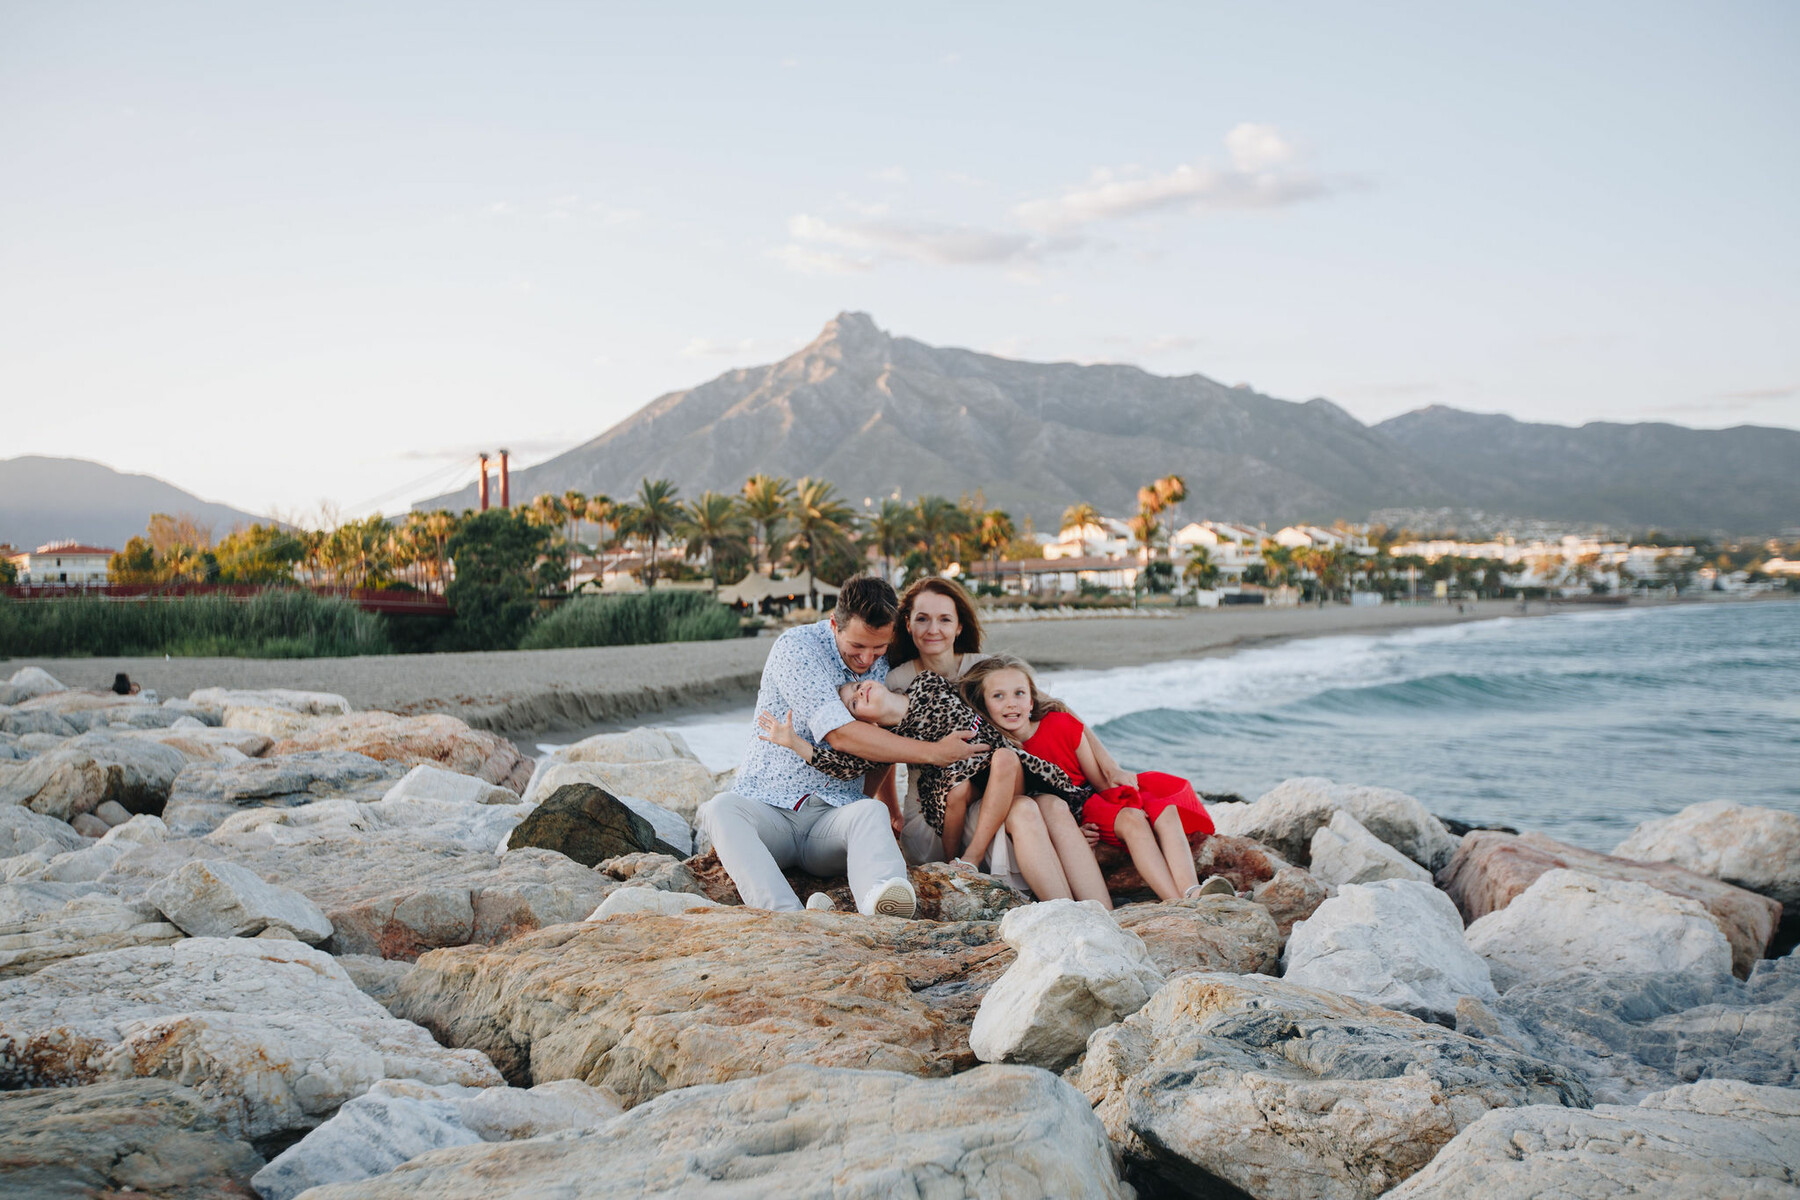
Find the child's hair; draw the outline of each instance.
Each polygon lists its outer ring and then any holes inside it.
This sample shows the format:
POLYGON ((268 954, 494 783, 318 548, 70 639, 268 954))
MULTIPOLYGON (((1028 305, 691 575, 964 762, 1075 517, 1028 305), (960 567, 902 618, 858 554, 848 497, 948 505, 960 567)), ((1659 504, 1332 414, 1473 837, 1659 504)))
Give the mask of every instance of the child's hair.
POLYGON ((1069 712, 1068 707, 1062 702, 1039 691, 1032 668, 1026 661, 1014 655, 999 653, 975 663, 964 673, 959 682, 962 695, 966 703, 991 719, 987 711, 983 694, 985 679, 1002 670, 1015 670, 1023 674, 1027 681, 1031 697, 1031 720, 1037 722, 1050 712, 1069 712))

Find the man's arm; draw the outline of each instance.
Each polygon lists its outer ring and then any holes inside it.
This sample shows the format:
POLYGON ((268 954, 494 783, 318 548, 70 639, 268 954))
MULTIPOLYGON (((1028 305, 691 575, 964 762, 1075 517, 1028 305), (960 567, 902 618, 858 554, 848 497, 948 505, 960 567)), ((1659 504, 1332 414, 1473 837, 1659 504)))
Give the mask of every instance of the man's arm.
POLYGON ((878 726, 854 720, 825 734, 825 741, 834 748, 873 762, 884 763, 906 763, 941 766, 956 762, 989 749, 987 744, 970 741, 972 731, 956 730, 935 742, 926 742, 900 736, 878 726))

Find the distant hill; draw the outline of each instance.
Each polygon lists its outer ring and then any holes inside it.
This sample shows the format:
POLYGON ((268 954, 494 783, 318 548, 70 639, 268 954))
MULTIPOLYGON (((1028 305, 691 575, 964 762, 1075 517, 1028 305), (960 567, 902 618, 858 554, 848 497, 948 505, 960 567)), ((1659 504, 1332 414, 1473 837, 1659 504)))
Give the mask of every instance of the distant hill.
MULTIPOLYGON (((1369 427, 1325 399, 1291 403, 1199 376, 1163 378, 1130 366, 1027 363, 890 336, 863 313, 843 313, 808 346, 777 364, 731 371, 695 388, 662 396, 589 442, 514 475, 514 497, 572 489, 623 497, 645 477, 671 477, 688 497, 708 488, 735 492, 752 472, 830 478, 853 504, 901 490, 905 497, 983 491, 989 503, 1052 529, 1066 506, 1085 499, 1114 514, 1134 508, 1136 489, 1152 477, 1176 471, 1189 482, 1185 513, 1248 521, 1360 519, 1375 508, 1446 506, 1555 520, 1757 533, 1800 522, 1800 432, 1775 429, 1699 431, 1664 425, 1559 427, 1433 408, 1369 427)), ((462 509, 476 503, 473 485, 416 507, 462 509)))
POLYGON ((0 461, 0 540, 24 549, 66 539, 119 548, 133 535, 142 534, 151 512, 191 513, 200 524, 211 524, 220 538, 236 526, 269 520, 227 506, 206 501, 152 476, 125 473, 82 459, 24 456, 0 461))

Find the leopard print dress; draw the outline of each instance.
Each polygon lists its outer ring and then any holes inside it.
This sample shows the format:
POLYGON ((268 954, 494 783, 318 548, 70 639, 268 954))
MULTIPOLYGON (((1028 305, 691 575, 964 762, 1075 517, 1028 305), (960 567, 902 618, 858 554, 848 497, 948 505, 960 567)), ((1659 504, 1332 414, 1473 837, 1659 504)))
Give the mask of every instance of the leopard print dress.
MULTIPOLYGON (((957 730, 972 730, 974 741, 1011 749, 1018 755, 1026 774, 1026 793, 1053 792, 1067 800, 1077 819, 1091 789, 1074 784, 1062 769, 1007 742, 1000 730, 964 701, 955 685, 934 672, 920 671, 908 691, 908 707, 905 717, 890 732, 919 741, 936 741, 957 730)), ((921 812, 929 824, 942 834, 948 793, 962 782, 972 782, 977 789, 984 784, 994 750, 990 749, 946 766, 917 766, 921 812)), ((822 773, 837 779, 852 779, 884 766, 821 744, 816 747, 811 765, 822 773)))

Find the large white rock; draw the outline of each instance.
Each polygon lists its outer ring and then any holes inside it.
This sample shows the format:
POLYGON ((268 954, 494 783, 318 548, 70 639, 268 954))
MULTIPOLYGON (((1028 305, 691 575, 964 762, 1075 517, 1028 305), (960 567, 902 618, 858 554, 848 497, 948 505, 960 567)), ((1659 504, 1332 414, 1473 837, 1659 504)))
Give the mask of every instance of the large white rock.
POLYGON ((1640 823, 1612 852, 1615 856, 1645 862, 1666 862, 1766 895, 1789 907, 1800 903, 1800 814, 1715 799, 1691 805, 1672 816, 1640 823))
POLYGON ((7 861, 5 876, 10 881, 36 880, 75 883, 96 881, 122 858, 140 846, 155 844, 166 839, 167 830, 160 818, 140 813, 123 824, 113 827, 96 841, 86 842, 78 848, 44 857, 51 848, 49 844, 7 861))
POLYGON ((205 839, 215 844, 233 846, 298 845, 362 839, 381 833, 411 833, 440 843, 490 852, 526 815, 527 805, 500 805, 402 796, 364 803, 345 799, 323 800, 290 808, 256 808, 243 810, 225 818, 205 839))
POLYGON ((1467 995, 1486 1002, 1498 999, 1486 961, 1466 946, 1460 913, 1446 895, 1428 883, 1406 880, 1381 880, 1371 884, 1347 884, 1308 918, 1294 926, 1283 956, 1283 980, 1342 994, 1444 1024, 1453 1024, 1459 1000, 1467 995))
POLYGON ((286 689, 261 689, 255 690, 215 687, 196 690, 189 695, 188 702, 205 709, 221 712, 232 707, 251 707, 283 709, 308 716, 330 716, 350 713, 354 710, 343 696, 330 693, 286 689))
POLYGON ((1465 933, 1468 946, 1488 960, 1494 984, 1502 992, 1520 982, 1543 979, 1571 970, 1595 974, 1673 974, 1697 972, 1707 976, 1732 970, 1731 945, 1702 904, 1640 883, 1603 878, 1576 871, 1555 868, 1543 874, 1505 908, 1472 921, 1465 933))
POLYGON ((1369 833, 1431 871, 1442 868, 1454 854, 1459 841, 1418 799, 1394 789, 1336 784, 1318 776, 1286 780, 1250 804, 1208 806, 1218 832, 1258 840, 1291 861, 1306 865, 1313 836, 1339 810, 1348 811, 1369 833))
POLYGON ((64 821, 38 813, 18 805, 0 806, 0 860, 28 853, 45 846, 53 846, 59 851, 81 848, 86 841, 64 821))
POLYGON ((383 800, 390 801, 415 799, 465 804, 514 806, 521 804, 521 798, 511 790, 488 782, 477 777, 443 769, 429 764, 420 764, 415 766, 385 793, 383 800))
POLYGON ((627 886, 615 891, 606 897, 588 918, 591 922, 615 916, 646 913, 665 915, 676 915, 696 909, 721 907, 718 903, 706 897, 690 893, 669 891, 647 886, 627 886))
POLYGON ((507 1087, 471 1088, 454 1085, 428 1085, 408 1080, 382 1080, 268 1164, 251 1182, 265 1200, 289 1200, 310 1186, 372 1179, 429 1150, 484 1141, 514 1141, 570 1130, 593 1130, 623 1112, 615 1093, 569 1079, 526 1089, 507 1087))
POLYGON ((186 936, 181 929, 162 920, 159 912, 148 902, 122 899, 96 884, 47 882, 40 881, 0 884, 0 976, 27 975, 58 961, 132 946, 165 944, 186 936))
POLYGON ((333 926, 316 904, 297 891, 267 883, 241 866, 227 862, 190 861, 151 887, 146 898, 170 920, 193 937, 236 937, 256 935, 271 927, 287 930, 302 941, 315 944, 330 938, 333 926))
POLYGON ((307 715, 288 708, 247 705, 233 705, 223 709, 219 719, 222 728, 254 733, 273 740, 297 737, 330 718, 307 715))
POLYGON ((701 763, 687 759, 669 759, 660 761, 631 763, 567 762, 543 770, 535 799, 540 800, 553 792, 552 777, 561 781, 554 786, 569 782, 586 782, 602 788, 622 800, 644 800, 668 810, 690 825, 698 807, 717 793, 716 776, 701 763))
POLYGON ((175 778, 187 764, 186 757, 171 747, 109 732, 95 732, 82 734, 28 761, 0 787, 0 805, 19 804, 64 821, 92 811, 107 800, 116 800, 135 813, 161 810, 175 778))
POLYGON ((1540 1198, 1649 1196, 1685 1200, 1749 1200, 1800 1195, 1800 1091, 1725 1080, 1707 1080, 1653 1094, 1635 1106, 1602 1104, 1588 1110, 1536 1105, 1490 1111, 1445 1146, 1428 1166, 1386 1195, 1392 1200, 1536 1200, 1540 1198))
POLYGON ((1094 1030, 1117 1021, 1140 1008, 1164 981, 1138 935, 1120 928, 1109 913, 1096 902, 1059 899, 1010 910, 1001 921, 998 935, 1018 952, 1015 962, 985 994, 971 1028, 970 1045, 977 1057, 986 1062, 1012 1061, 1055 1067, 1078 1055, 1094 1030))
POLYGON ((234 763, 259 756, 272 744, 267 735, 250 730, 208 726, 184 717, 175 725, 165 728, 134 730, 124 736, 154 742, 174 748, 192 762, 234 763))
POLYGON ((1328 824, 1315 832, 1311 841, 1311 873, 1325 883, 1337 886, 1368 883, 1385 879, 1413 880, 1431 885, 1433 877, 1431 873, 1367 831, 1347 810, 1339 809, 1333 813, 1328 824))
POLYGON ((659 727, 638 727, 625 732, 595 735, 553 751, 553 756, 561 761, 623 763, 654 762, 674 759, 699 760, 680 733, 671 729, 659 727))
POLYGON ((540 766, 525 794, 527 802, 536 805, 555 793, 558 788, 571 784, 585 784, 602 788, 650 823, 660 838, 669 845, 685 851, 694 847, 694 829, 688 820, 669 808, 637 796, 618 793, 610 785, 617 777, 611 765, 587 762, 559 763, 540 766))
POLYGON ((14 672, 8 680, 10 695, 4 703, 16 704, 24 700, 55 692, 67 690, 67 686, 41 668, 25 667, 14 672))
POLYGON ((260 1137, 310 1127, 384 1077, 488 1087, 503 1082, 491 1063, 477 1051, 443 1049, 422 1027, 397 1019, 362 992, 328 954, 295 941, 190 938, 168 945, 117 950, 53 964, 27 977, 0 980, 0 1089, 69 1085, 103 1077, 165 1077, 195 1088, 214 1104, 234 1136, 260 1137))

